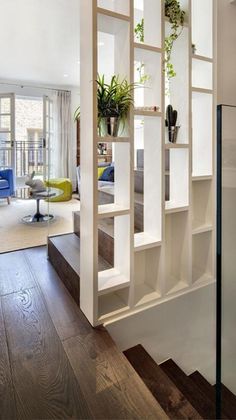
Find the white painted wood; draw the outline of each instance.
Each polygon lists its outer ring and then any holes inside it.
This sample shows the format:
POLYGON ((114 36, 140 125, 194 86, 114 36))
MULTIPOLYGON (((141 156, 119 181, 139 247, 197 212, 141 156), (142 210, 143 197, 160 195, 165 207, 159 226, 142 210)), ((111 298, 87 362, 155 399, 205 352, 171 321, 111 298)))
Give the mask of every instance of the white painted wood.
POLYGON ((213 253, 212 232, 210 231, 202 233, 193 236, 193 282, 203 281, 202 280, 207 277, 210 278, 212 277, 212 257, 213 253))
POLYGON ((121 14, 129 16, 129 0, 98 0, 98 7, 101 8, 105 9, 121 14))
POLYGON ((192 0, 192 41, 196 46, 196 53, 200 55, 212 58, 213 54, 213 6, 214 0, 192 0))
POLYGON ((98 205, 98 216, 100 219, 103 218, 113 217, 121 215, 125 215, 129 214, 130 211, 129 208, 116 204, 111 203, 111 204, 98 205))
POLYGON ((185 207, 189 205, 189 153, 188 149, 184 149, 171 149, 169 153, 170 153, 170 201, 166 203, 168 209, 172 208, 185 207))
POLYGON ((129 279, 119 272, 119 270, 112 268, 113 269, 106 270, 98 273, 98 294, 101 295, 109 293, 113 291, 115 291, 121 288, 128 287, 130 283, 129 279))
POLYGON ((134 242, 135 252, 139 252, 148 249, 153 248, 159 246, 161 246, 161 241, 157 241, 155 237, 149 235, 145 232, 139 232, 141 233, 136 233, 134 236, 134 242))
POLYGON ((212 94, 207 94, 203 93, 193 92, 192 99, 192 116, 193 138, 193 176, 208 176, 212 175, 213 166, 213 152, 212 148, 213 128, 213 98, 212 94))
POLYGON ((195 88, 203 88, 212 90, 213 86, 213 64, 210 62, 203 60, 199 60, 194 58, 192 61, 192 86, 195 88))
POLYGON ((80 266, 80 307, 92 325, 95 325, 97 321, 97 273, 98 269, 97 242, 96 210, 97 206, 97 174, 96 149, 94 139, 97 134, 97 125, 96 94, 96 84, 90 81, 95 81, 97 73, 97 27, 96 4, 96 0, 81 0, 80 13, 81 41, 80 49, 81 55, 81 89, 80 93, 81 99, 81 179, 80 235, 81 239, 80 266))

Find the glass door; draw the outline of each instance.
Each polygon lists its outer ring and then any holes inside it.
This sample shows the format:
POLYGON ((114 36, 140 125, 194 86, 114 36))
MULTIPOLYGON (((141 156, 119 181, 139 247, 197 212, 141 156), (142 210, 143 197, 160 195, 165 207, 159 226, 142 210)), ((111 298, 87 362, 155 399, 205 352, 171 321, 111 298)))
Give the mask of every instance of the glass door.
POLYGON ((51 158, 52 158, 53 136, 54 127, 53 124, 53 99, 48 96, 44 96, 43 111, 44 119, 43 117, 44 131, 44 138, 43 142, 44 156, 44 165, 43 176, 45 181, 48 180, 52 173, 52 163, 51 158))
POLYGON ((0 168, 15 168, 15 99, 14 94, 8 93, 10 94, 0 94, 0 168))

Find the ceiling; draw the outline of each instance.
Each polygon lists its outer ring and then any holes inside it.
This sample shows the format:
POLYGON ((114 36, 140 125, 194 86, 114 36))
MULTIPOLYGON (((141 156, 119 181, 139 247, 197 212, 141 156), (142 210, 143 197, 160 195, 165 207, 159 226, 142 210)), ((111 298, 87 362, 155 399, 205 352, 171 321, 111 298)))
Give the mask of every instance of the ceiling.
POLYGON ((15 81, 20 81, 59 86, 79 86, 79 4, 80 0, 1 0, 0 27, 0 79, 15 81))

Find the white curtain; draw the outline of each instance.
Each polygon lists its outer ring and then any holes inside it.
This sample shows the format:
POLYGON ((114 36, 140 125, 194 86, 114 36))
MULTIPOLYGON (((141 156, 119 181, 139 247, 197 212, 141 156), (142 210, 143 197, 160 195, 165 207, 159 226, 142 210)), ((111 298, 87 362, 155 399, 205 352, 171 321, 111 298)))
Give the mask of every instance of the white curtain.
POLYGON ((54 95, 53 101, 54 117, 54 138, 52 150, 52 156, 51 156, 53 172, 54 177, 59 178, 70 178, 71 172, 71 155, 72 133, 72 125, 71 102, 71 92, 67 91, 56 91, 54 95))

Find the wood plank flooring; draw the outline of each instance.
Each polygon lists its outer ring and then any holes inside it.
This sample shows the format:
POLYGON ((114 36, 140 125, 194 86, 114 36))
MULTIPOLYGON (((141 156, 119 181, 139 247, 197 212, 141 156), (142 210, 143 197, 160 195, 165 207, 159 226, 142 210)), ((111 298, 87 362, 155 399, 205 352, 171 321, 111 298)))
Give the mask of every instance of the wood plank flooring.
POLYGON ((46 249, 42 247, 8 254, 0 254, 0 415, 1 420, 21 419, 146 419, 166 419, 166 415, 124 356, 117 348, 105 328, 93 329, 88 322, 62 283, 46 257, 46 249))

